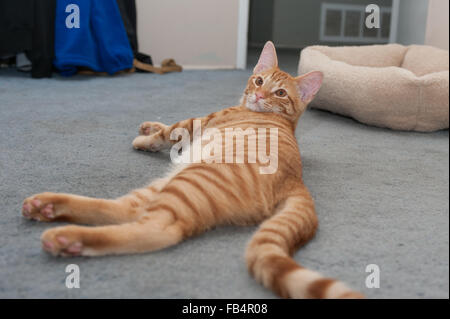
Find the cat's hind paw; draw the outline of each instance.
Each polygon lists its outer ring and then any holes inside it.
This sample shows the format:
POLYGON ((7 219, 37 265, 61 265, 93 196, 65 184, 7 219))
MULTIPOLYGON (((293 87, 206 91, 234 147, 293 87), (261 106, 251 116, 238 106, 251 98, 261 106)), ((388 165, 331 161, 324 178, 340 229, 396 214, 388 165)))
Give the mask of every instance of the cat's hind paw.
POLYGON ((78 226, 64 226, 62 227, 58 227, 48 230, 43 233, 41 237, 42 249, 50 253, 55 256, 63 256, 67 257, 74 256, 78 256, 82 255, 83 251, 83 245, 80 234, 77 230, 78 226))
POLYGON ((39 194, 26 198, 22 206, 22 214, 25 218, 40 221, 52 221, 56 216, 54 205, 51 200, 50 193, 44 193, 43 194, 39 194))

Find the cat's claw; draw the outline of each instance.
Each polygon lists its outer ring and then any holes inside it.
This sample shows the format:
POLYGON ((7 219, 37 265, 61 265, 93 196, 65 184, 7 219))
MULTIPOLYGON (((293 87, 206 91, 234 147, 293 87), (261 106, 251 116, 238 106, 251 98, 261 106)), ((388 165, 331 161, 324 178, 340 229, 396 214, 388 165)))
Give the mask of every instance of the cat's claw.
POLYGON ((54 204, 48 201, 47 199, 39 197, 37 194, 26 199, 25 200, 22 206, 22 214, 25 218, 30 219, 41 221, 49 221, 53 220, 56 216, 55 210, 54 208, 54 204))
POLYGON ((83 245, 81 239, 77 236, 77 232, 73 228, 77 226, 65 226, 51 229, 44 232, 41 238, 42 245, 42 249, 50 253, 55 256, 63 256, 67 257, 74 256, 78 256, 82 255, 83 245))

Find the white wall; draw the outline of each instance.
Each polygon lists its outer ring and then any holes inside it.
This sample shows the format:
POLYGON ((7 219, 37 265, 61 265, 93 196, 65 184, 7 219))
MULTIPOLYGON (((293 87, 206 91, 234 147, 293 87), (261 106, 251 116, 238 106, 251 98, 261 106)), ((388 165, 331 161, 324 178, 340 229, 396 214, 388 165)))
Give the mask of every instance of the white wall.
POLYGON ((427 23, 428 0, 400 0, 398 21, 397 38, 397 42, 404 45, 417 44, 425 44, 425 35, 427 23))
POLYGON ((444 49, 449 50, 449 0, 430 0, 429 3, 426 34, 425 37, 425 44, 435 46, 444 49))
POLYGON ((159 65, 164 58, 173 58, 185 68, 235 68, 237 63, 237 47, 239 0, 144 0, 137 0, 137 15, 139 51, 151 55, 155 65, 159 65))

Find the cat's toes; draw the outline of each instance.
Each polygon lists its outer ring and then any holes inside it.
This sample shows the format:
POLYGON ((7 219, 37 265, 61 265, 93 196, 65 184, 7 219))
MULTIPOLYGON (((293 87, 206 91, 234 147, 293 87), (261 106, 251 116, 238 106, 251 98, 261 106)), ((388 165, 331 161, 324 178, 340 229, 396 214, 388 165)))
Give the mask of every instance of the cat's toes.
POLYGON ((22 206, 22 215, 26 218, 41 221, 51 221, 56 217, 56 213, 55 209, 54 204, 51 200, 51 196, 46 193, 40 194, 34 195, 26 199, 25 200, 22 206))
POLYGON ((81 238, 81 233, 77 230, 77 226, 64 226, 55 228, 45 231, 41 237, 42 249, 50 253, 55 256, 77 256, 82 255, 83 251, 83 244, 81 238))
POLYGON ((158 132, 164 128, 165 126, 164 124, 157 122, 145 122, 141 124, 139 128, 139 135, 143 135, 147 136, 155 133, 158 132))

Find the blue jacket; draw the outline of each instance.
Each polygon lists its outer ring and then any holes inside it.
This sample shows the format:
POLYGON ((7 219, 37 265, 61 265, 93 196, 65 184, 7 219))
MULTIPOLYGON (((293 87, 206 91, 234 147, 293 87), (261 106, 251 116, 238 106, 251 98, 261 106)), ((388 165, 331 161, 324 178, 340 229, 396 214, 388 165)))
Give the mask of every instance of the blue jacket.
POLYGON ((133 54, 123 23, 116 0, 57 0, 55 22, 55 56, 53 64, 62 75, 69 76, 75 74, 78 66, 84 66, 98 72, 105 72, 112 74, 118 71, 131 68, 133 64, 133 54))

